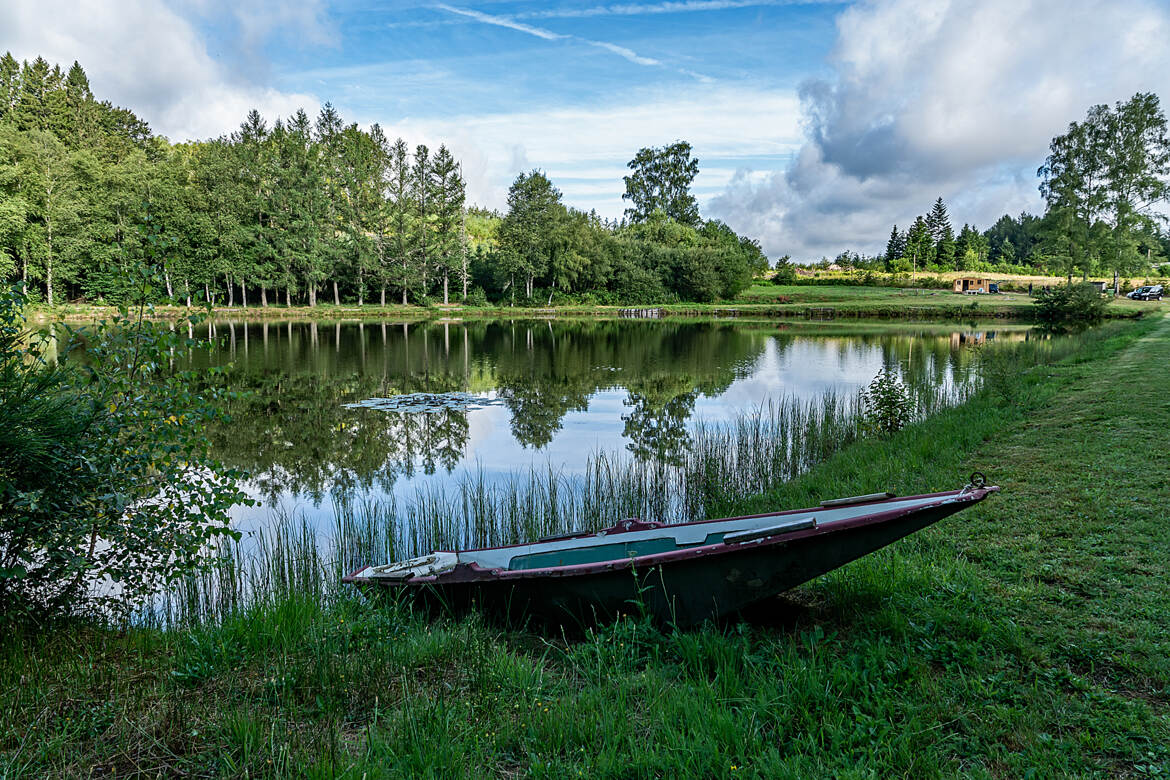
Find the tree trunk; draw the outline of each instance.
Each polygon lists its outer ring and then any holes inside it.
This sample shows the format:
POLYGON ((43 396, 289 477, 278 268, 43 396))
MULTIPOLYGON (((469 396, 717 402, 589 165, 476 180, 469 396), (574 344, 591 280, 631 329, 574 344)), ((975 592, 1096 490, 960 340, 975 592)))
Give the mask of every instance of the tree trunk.
POLYGON ((228 307, 234 307, 234 285, 230 277, 225 276, 225 282, 227 287, 228 297, 228 307))
POLYGON ((316 293, 316 288, 315 284, 310 284, 308 288, 308 305, 311 307, 315 307, 317 302, 316 293))
POLYGON ((358 279, 358 285, 357 298, 358 306, 360 307, 364 305, 364 283, 363 274, 359 270, 358 279))
POLYGON ((337 281, 333 279, 332 284, 334 302, 335 306, 340 306, 339 294, 337 281))
POLYGON ((204 284, 205 299, 209 304, 214 305, 208 285, 209 284, 204 284))
POLYGON ((164 265, 164 276, 167 294, 169 299, 173 299, 174 297, 172 286, 171 278, 169 274, 169 270, 164 265))
POLYGON ((385 285, 382 285, 380 293, 380 305, 385 308, 386 305, 386 289, 385 285))
POLYGON ((191 296, 189 280, 185 280, 185 292, 186 304, 187 308, 191 308, 191 296))
POLYGON ((261 303, 262 307, 268 308, 268 304, 266 287, 262 285, 260 288, 261 303))
POLYGON ((1113 277, 1113 281, 1114 297, 1117 297, 1119 293, 1119 275, 1117 269, 1114 269, 1113 277))
POLYGON ((291 308, 292 305, 291 300, 291 288, 286 286, 286 307, 291 308))
POLYGON ((443 282, 443 302, 444 306, 449 305, 449 275, 447 269, 444 267, 443 282))
POLYGON ((242 303, 242 307, 246 309, 248 305, 247 302, 246 286, 246 282, 243 278, 240 281, 242 303))
POLYGON ((46 280, 46 297, 48 305, 51 307, 54 303, 53 294, 53 248, 52 225, 51 221, 46 220, 47 230, 47 251, 46 266, 47 271, 46 280))

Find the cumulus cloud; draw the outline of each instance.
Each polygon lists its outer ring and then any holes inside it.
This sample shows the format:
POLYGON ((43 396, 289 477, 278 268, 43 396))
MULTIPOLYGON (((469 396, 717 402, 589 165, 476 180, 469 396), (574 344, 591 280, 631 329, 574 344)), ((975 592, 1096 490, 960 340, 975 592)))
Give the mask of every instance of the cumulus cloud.
MULTIPOLYGON (((715 84, 697 87, 681 95, 677 90, 632 92, 623 102, 500 113, 383 122, 387 134, 434 146, 445 142, 463 162, 470 198, 483 206, 503 207, 508 186, 518 172, 534 167, 544 170, 563 191, 567 202, 583 209, 595 208, 605 216, 619 217, 626 204, 621 200, 626 163, 640 147, 661 145, 681 138, 691 142, 702 165, 695 189, 699 194, 720 192, 731 181, 736 165, 744 159, 776 159, 788 156, 800 142, 796 93, 715 84), (728 117, 752 116, 751 124, 730 123, 728 117)), ((359 117, 365 124, 379 117, 359 117)))
POLYGON ((1137 91, 1155 91, 1170 99, 1170 10, 1164 4, 1136 0, 874 0, 846 9, 837 20, 838 38, 830 61, 832 77, 805 82, 800 93, 806 141, 788 168, 764 177, 743 170, 708 208, 738 229, 760 237, 769 253, 812 259, 847 249, 880 251, 893 221, 905 226, 940 195, 951 204, 952 218, 985 226, 1001 214, 1041 208, 1034 175, 1052 137, 1083 116, 1090 105, 1126 99, 1137 91))
MULTIPOLYGON (((97 96, 128 107, 150 123, 153 129, 177 141, 216 136, 239 124, 252 107, 269 116, 286 115, 301 107, 314 111, 320 102, 314 95, 288 93, 251 83, 230 71, 210 56, 204 41, 190 21, 157 0, 40 0, 0 4, 0 29, 6 31, 0 48, 11 50, 19 60, 42 56, 67 68, 76 59, 86 70, 97 96)), ((285 23, 310 24, 311 18, 293 12, 294 2, 276 2, 275 7, 286 8, 285 23)), ((249 34, 261 35, 260 27, 252 26, 249 34)))

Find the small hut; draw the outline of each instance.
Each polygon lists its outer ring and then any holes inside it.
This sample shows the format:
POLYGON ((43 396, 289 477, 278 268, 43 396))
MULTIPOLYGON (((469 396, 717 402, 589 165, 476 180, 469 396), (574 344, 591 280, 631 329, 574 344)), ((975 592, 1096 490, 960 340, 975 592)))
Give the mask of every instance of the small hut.
POLYGON ((955 293, 978 294, 988 293, 990 288, 990 282, 987 278, 969 277, 962 277, 954 279, 953 290, 955 293))

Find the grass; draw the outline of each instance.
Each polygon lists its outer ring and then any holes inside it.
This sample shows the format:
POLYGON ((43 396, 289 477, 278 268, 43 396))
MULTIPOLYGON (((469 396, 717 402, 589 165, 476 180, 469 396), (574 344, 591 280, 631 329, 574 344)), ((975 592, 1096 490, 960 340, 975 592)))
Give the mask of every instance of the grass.
MULTIPOLYGON (((993 318, 1031 319, 1032 298, 1022 293, 968 296, 946 290, 880 286, 866 287, 853 284, 776 285, 760 279, 733 300, 708 304, 688 303, 634 307, 660 309, 667 318, 691 317, 844 318, 886 318, 919 320, 993 318)), ((216 317, 245 317, 252 320, 315 319, 471 319, 545 316, 568 317, 617 317, 623 307, 579 304, 538 307, 435 305, 429 307, 367 304, 363 306, 323 304, 317 306, 217 307, 216 317)), ((36 316, 41 320, 86 321, 112 315, 113 308, 87 304, 64 304, 52 308, 40 307, 36 316)), ((1162 310, 1163 302, 1132 301, 1122 297, 1111 302, 1106 316, 1125 318, 1162 310)), ((158 306, 156 316, 178 318, 188 315, 186 308, 158 306)), ((1030 277, 1020 277, 1024 285, 1030 277)), ((1046 277, 1035 277, 1049 283, 1046 277)))
POLYGON ((1170 411, 1164 392, 1170 371, 1170 318, 1107 325, 1074 342, 1049 342, 991 361, 985 391, 886 440, 856 442, 767 494, 734 497, 728 507, 747 511, 889 488, 902 493, 956 486, 977 467, 1005 490, 975 508, 800 588, 760 610, 751 622, 663 633, 630 616, 569 640, 487 625, 475 617, 429 619, 398 603, 375 608, 351 596, 325 600, 289 594, 208 623, 167 631, 143 628, 118 631, 76 624, 8 634, 0 644, 0 776, 144 775, 350 777, 1030 777, 1163 777, 1170 773, 1170 540, 1165 506, 1170 464, 1162 457, 1170 411))

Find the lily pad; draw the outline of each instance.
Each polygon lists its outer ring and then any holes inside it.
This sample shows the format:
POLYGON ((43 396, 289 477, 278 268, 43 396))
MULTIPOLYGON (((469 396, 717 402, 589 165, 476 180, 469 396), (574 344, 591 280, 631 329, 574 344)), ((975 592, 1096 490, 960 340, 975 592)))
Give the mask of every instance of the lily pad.
POLYGON ((345 404, 345 408, 361 408, 395 412, 432 414, 446 410, 459 410, 472 411, 490 406, 502 405, 503 399, 477 395, 459 391, 443 393, 412 393, 383 398, 371 398, 353 403, 345 404))

